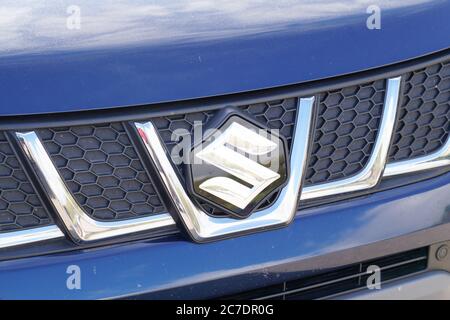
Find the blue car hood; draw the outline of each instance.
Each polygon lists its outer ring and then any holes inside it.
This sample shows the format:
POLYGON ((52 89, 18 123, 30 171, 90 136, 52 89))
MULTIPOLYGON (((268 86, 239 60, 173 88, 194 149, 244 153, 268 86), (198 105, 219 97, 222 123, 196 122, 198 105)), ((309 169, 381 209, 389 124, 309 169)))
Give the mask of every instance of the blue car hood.
POLYGON ((141 105, 234 93, 298 83, 361 71, 402 61, 445 49, 450 45, 450 1, 426 0, 370 1, 370 5, 359 0, 312 0, 290 1, 222 0, 166 1, 120 0, 110 4, 96 1, 80 0, 72 7, 73 1, 48 0, 39 3, 26 0, 3 1, 0 11, 0 116, 63 112, 141 105), (379 9, 380 29, 368 28, 367 21, 379 9))

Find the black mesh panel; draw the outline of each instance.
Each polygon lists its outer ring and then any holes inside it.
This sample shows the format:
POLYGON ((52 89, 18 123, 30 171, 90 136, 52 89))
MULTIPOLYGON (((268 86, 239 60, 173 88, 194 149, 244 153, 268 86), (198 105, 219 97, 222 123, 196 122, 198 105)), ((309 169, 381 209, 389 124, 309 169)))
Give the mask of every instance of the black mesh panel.
POLYGON ((65 182, 79 203, 88 215, 98 220, 108 220, 123 219, 160 213, 165 211, 164 207, 140 161, 121 123, 113 123, 108 125, 83 126, 67 128, 47 129, 39 130, 39 134, 65 182))
POLYGON ((318 94, 319 101, 313 145, 305 180, 306 185, 328 182, 351 176, 361 171, 369 160, 376 138, 382 114, 385 91, 385 79, 366 84, 318 94))
POLYGON ((404 160, 427 155, 434 152, 444 145, 448 138, 450 129, 450 62, 438 64, 404 75, 404 88, 399 111, 399 121, 397 122, 395 132, 389 154, 389 162, 404 160))
POLYGON ((42 205, 40 200, 21 167, 8 142, 3 132, 0 132, 0 232, 14 231, 18 231, 22 229, 45 226, 53 223, 51 218, 42 205))

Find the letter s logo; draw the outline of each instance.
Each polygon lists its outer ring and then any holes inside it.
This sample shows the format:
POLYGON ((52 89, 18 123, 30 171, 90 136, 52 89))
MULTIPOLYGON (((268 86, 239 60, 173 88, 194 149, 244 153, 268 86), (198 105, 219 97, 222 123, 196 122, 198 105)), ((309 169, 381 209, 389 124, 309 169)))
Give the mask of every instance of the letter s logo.
MULTIPOLYGON (((260 164, 253 158, 270 153, 278 147, 276 143, 238 123, 234 122, 215 140, 195 155, 200 159, 226 172, 244 182, 251 186, 250 187, 228 177, 214 177, 207 180, 200 184, 199 188, 221 199, 230 203, 239 208, 244 209, 258 194, 275 181, 280 178, 280 174, 260 164), (242 152, 238 152, 232 148, 240 150, 242 152), (246 156, 241 153, 250 155, 246 156)), ((273 162, 270 167, 274 167, 273 162)), ((277 168, 279 164, 274 164, 277 168)))

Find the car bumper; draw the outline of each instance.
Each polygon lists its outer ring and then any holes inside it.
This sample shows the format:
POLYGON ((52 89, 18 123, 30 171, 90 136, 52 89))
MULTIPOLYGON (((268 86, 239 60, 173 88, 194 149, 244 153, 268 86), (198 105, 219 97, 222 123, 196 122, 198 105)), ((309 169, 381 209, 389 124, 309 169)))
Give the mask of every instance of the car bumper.
MULTIPOLYGON (((216 298, 262 287, 308 275, 319 270, 324 270, 433 244, 450 239, 450 199, 444 195, 450 195, 450 172, 438 177, 406 186, 328 205, 302 210, 288 227, 271 231, 205 244, 196 244, 185 240, 178 234, 157 239, 36 257, 0 262, 0 299, 99 299, 122 298, 189 299, 216 298), (67 267, 77 265, 81 271, 81 289, 69 290, 67 286, 67 267)), ((443 290, 436 288, 436 294, 443 290)))

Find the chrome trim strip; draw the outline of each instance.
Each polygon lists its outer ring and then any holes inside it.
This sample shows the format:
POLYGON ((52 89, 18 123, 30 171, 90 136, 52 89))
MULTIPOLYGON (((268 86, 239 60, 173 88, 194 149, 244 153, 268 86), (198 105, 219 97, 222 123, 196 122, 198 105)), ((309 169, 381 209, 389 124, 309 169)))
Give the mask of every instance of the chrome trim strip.
POLYGON ((388 177, 389 176, 399 175, 414 172, 426 170, 445 166, 450 165, 450 138, 448 138, 444 146, 437 151, 431 154, 413 159, 403 161, 395 162, 387 164, 384 172, 384 176, 388 177))
POLYGON ((141 231, 150 230, 175 224, 170 214, 160 214, 152 216, 120 221, 108 222, 103 222, 97 221, 89 217, 78 204, 68 189, 38 137, 34 131, 23 133, 15 133, 18 139, 22 148, 37 170, 37 174, 49 198, 70 234, 76 241, 92 241, 141 231))
POLYGON ((328 183, 319 184, 306 187, 302 190, 301 200, 305 200, 339 194, 357 191, 372 188, 377 184, 383 172, 387 158, 390 143, 395 123, 400 89, 401 77, 387 79, 387 88, 386 92, 382 119, 377 140, 373 149, 372 154, 367 164, 363 170, 356 175, 348 178, 328 183))
POLYGON ((0 233, 0 248, 4 248, 26 244, 47 240, 59 238, 64 237, 64 235, 60 229, 55 225, 51 225, 49 226, 41 227, 24 230, 14 231, 4 233, 0 233))
POLYGON ((155 126, 150 122, 135 124, 144 144, 158 171, 168 193, 182 220, 193 239, 199 242, 211 240, 226 236, 278 226, 287 225, 293 218, 296 212, 301 185, 306 166, 306 159, 308 152, 314 105, 314 97, 300 99, 297 114, 297 118, 290 160, 291 164, 291 173, 287 184, 281 192, 276 202, 269 208, 256 212, 247 219, 239 220, 228 218, 218 218, 209 216, 201 209, 194 205, 179 179, 167 155, 162 141, 155 126))

